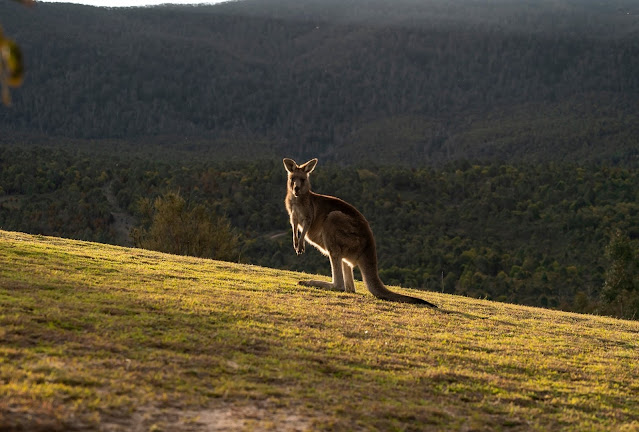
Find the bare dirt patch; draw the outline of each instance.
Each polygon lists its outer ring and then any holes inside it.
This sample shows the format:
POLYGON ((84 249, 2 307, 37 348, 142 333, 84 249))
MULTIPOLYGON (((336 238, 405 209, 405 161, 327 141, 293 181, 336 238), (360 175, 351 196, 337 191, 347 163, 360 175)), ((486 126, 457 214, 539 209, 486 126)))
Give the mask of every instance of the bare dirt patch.
POLYGON ((100 431, 111 432, 129 431, 133 432, 162 431, 185 431, 189 432, 204 431, 224 432, 229 431, 260 430, 273 430, 289 432, 301 432, 311 430, 313 421, 310 417, 291 410, 267 406, 263 404, 258 405, 236 406, 221 405, 197 410, 190 409, 182 410, 171 408, 144 407, 137 410, 130 418, 112 419, 101 422, 100 431))

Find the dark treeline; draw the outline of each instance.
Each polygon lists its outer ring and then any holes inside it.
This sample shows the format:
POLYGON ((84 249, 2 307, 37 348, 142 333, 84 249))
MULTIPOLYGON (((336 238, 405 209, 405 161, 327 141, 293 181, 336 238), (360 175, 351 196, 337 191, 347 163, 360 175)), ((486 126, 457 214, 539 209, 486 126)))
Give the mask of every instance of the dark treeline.
POLYGON ((16 142, 18 136, 51 136, 86 139, 118 139, 136 145, 163 138, 175 145, 215 148, 218 157, 236 157, 234 143, 241 142, 249 154, 319 156, 325 159, 395 163, 407 165, 439 164, 458 159, 549 161, 560 157, 574 161, 633 160, 637 153, 639 98, 639 39, 636 30, 638 8, 632 1, 487 2, 406 0, 395 2, 340 1, 235 1, 215 6, 111 9, 43 3, 29 9, 6 1, 0 2, 0 18, 5 31, 21 43, 26 58, 27 78, 22 88, 13 92, 14 107, 0 110, 1 141, 16 142))
MULTIPOLYGON (((639 174, 633 169, 601 166, 579 166, 571 163, 525 164, 472 164, 460 161, 440 169, 430 168, 413 169, 371 165, 348 168, 320 163, 312 179, 315 191, 336 195, 356 205, 370 221, 377 240, 382 278, 386 283, 504 301, 584 312, 609 313, 632 318, 637 311, 625 305, 613 308, 609 304, 620 302, 614 289, 602 295, 610 260, 606 251, 614 236, 620 233, 631 250, 636 250, 639 237, 639 174)), ((205 214, 213 215, 214 226, 230 226, 234 250, 224 252, 233 260, 267 266, 330 274, 328 261, 312 249, 300 258, 293 252, 287 217, 284 207, 285 174, 281 161, 234 163, 171 163, 124 155, 95 157, 59 150, 34 148, 25 150, 0 147, 0 228, 113 243, 132 244, 132 237, 122 236, 113 213, 123 211, 136 218, 135 227, 144 231, 149 225, 148 207, 157 197, 178 202, 206 225, 205 214)))

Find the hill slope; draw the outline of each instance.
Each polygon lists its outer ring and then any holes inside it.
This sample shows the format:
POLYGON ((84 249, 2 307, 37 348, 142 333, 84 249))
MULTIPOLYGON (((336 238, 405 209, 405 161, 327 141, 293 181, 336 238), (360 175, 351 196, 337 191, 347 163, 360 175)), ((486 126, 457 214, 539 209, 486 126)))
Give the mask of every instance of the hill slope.
POLYGON ((379 1, 270 0, 229 2, 213 6, 107 9, 65 4, 40 4, 31 10, 9 2, 0 2, 0 16, 6 33, 20 42, 25 53, 27 74, 24 86, 14 92, 14 108, 0 110, 1 140, 15 143, 38 136, 91 140, 109 138, 139 145, 163 141, 173 148, 213 148, 217 157, 311 157, 417 165, 466 158, 595 161, 615 159, 631 160, 636 153, 639 52, 637 8, 633 1, 511 1, 485 2, 429 0, 379 1))
POLYGON ((298 287, 300 274, 77 241, 0 231, 0 402, 0 430, 65 430, 79 428, 110 430, 220 430, 257 429, 290 430, 532 430, 628 430, 639 426, 639 354, 637 338, 639 323, 556 312, 429 293, 427 297, 442 307, 438 310, 382 302, 365 293, 361 283, 355 296, 298 287))

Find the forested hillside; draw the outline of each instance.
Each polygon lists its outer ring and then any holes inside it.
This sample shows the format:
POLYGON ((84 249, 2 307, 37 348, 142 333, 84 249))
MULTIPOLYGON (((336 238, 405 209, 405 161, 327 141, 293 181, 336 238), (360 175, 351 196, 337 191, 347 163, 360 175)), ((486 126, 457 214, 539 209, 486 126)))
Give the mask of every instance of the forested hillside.
POLYGON ((547 161, 559 158, 575 161, 632 161, 637 155, 639 100, 639 9, 633 1, 501 1, 497 2, 447 1, 334 1, 248 0, 210 6, 113 9, 42 3, 31 9, 6 1, 0 2, 0 18, 6 33, 21 43, 28 72, 23 87, 13 92, 14 107, 0 110, 1 141, 9 144, 46 136, 82 139, 114 139, 133 145, 163 139, 171 148, 210 149, 218 159, 241 155, 315 157, 349 162, 368 161, 418 166, 460 159, 547 161))
POLYGON ((313 250, 299 258, 293 254, 283 202, 285 177, 280 158, 321 158, 313 183, 317 191, 339 196, 356 205, 369 219, 377 239, 382 279, 387 283, 518 303, 636 318, 639 311, 639 195, 639 73, 639 7, 635 1, 557 0, 475 2, 470 0, 342 0, 245 0, 214 5, 116 9, 41 3, 32 8, 0 0, 0 22, 5 33, 19 42, 25 55, 26 79, 21 88, 12 90, 13 107, 0 107, 0 228, 201 255, 273 267, 329 273, 328 261, 313 250), (167 235, 166 226, 180 227, 180 232, 167 235))
MULTIPOLYGON (((633 318, 639 310, 635 269, 628 267, 631 285, 616 284, 604 290, 604 281, 613 267, 613 258, 606 250, 619 232, 622 246, 636 250, 639 237, 639 173, 633 169, 575 165, 566 163, 530 164, 483 164, 455 163, 441 169, 425 168, 417 169, 364 165, 346 168, 321 162, 312 178, 314 190, 339 196, 357 206, 369 220, 377 240, 382 280, 391 284, 511 302, 585 312, 598 312, 633 318)), ((133 244, 131 234, 149 232, 154 219, 159 230, 162 221, 169 221, 172 228, 153 249, 188 253, 172 243, 194 241, 195 236, 173 234, 187 225, 215 226, 224 239, 221 247, 214 239, 207 243, 209 250, 196 254, 267 266, 330 274, 329 261, 311 248, 300 258, 293 251, 287 214, 284 208, 285 172, 280 161, 224 163, 164 161, 130 156, 99 156, 38 148, 21 150, 0 147, 0 228, 119 244, 133 244), (123 232, 117 215, 122 211, 136 217, 123 232), (172 205, 154 209, 158 196, 172 205), (178 194, 184 201, 178 202, 168 194, 178 194)))

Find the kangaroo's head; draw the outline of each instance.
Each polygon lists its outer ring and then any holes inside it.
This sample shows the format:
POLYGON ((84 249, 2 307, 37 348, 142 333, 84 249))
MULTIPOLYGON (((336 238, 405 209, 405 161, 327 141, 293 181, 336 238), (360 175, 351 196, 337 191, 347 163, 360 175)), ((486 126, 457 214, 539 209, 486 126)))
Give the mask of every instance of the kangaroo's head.
POLYGON ((293 196, 297 197, 310 193, 310 186, 309 175, 314 169, 318 161, 316 158, 298 166, 294 160, 286 158, 283 161, 285 168, 288 173, 288 178, 287 189, 293 196))

